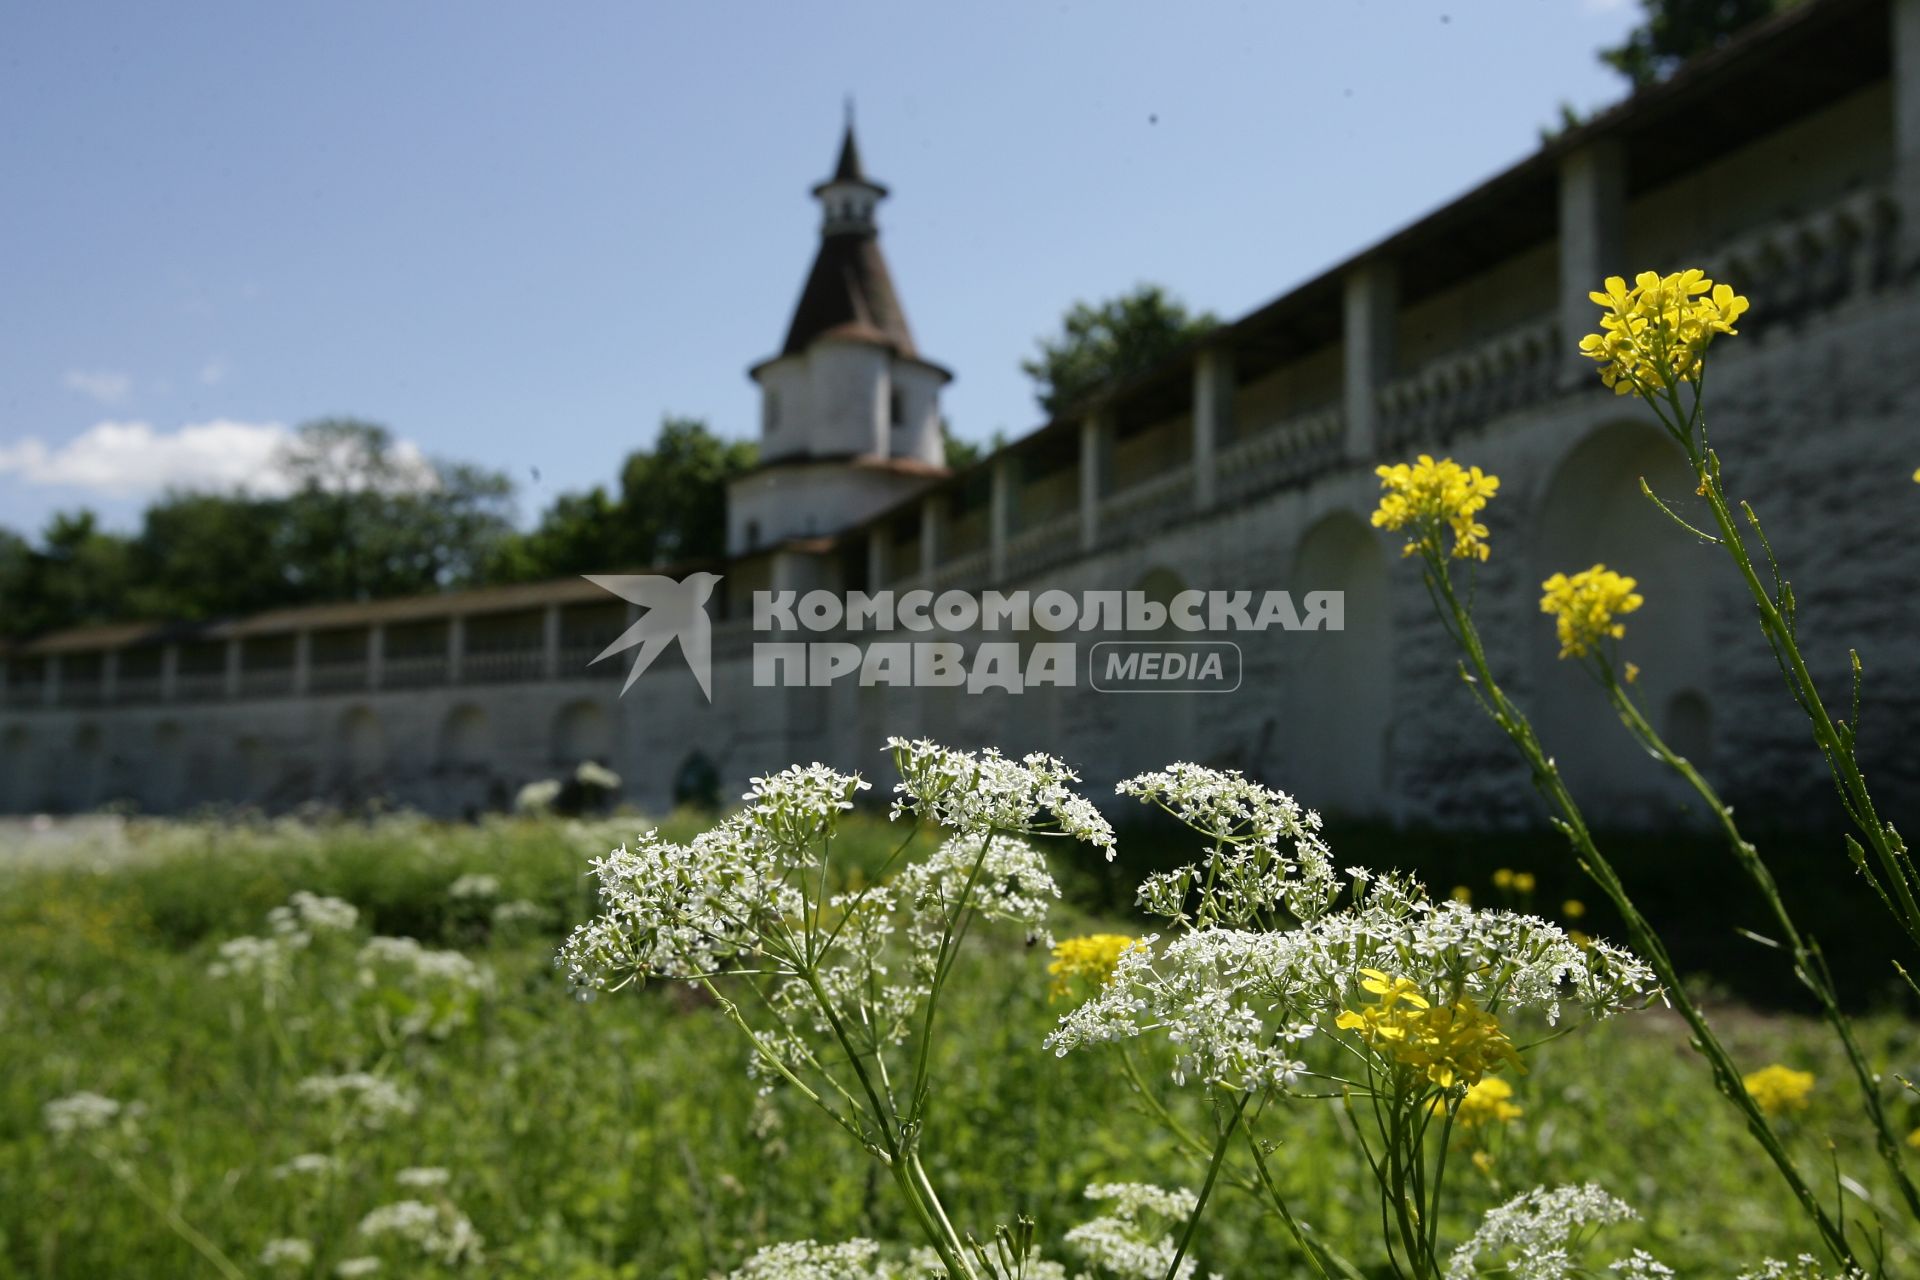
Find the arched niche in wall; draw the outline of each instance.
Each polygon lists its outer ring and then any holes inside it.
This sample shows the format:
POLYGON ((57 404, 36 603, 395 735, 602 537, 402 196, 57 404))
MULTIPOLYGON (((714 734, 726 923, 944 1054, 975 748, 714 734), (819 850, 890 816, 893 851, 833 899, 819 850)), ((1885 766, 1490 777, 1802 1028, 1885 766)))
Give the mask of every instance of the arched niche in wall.
POLYGON ((591 700, 581 699, 566 704, 555 714, 551 737, 551 758, 562 769, 569 770, 588 760, 610 765, 612 761, 613 735, 612 717, 604 705, 591 700))
POLYGON ((1388 593, 1388 567, 1379 534, 1359 515, 1343 510, 1320 519, 1303 534, 1286 585, 1303 617, 1308 592, 1341 591, 1343 629, 1301 630, 1280 637, 1291 649, 1291 715, 1283 735, 1287 747, 1283 776, 1266 780, 1295 795, 1304 806, 1329 813, 1376 817, 1390 814, 1387 739, 1392 716, 1392 642, 1388 593))
POLYGON ((1575 795, 1591 804, 1615 804, 1618 816, 1631 820, 1651 802, 1665 811, 1675 793, 1654 763, 1630 740, 1596 682, 1573 659, 1561 660, 1552 619, 1537 612, 1538 586, 1555 572, 1573 573, 1599 564, 1635 579, 1645 605, 1622 619, 1627 631, 1616 652, 1640 670, 1632 690, 1639 706, 1662 732, 1676 724, 1696 741, 1710 726, 1709 694, 1712 684, 1709 595, 1701 584, 1714 582, 1718 568, 1711 551, 1648 501, 1639 488, 1642 476, 1667 505, 1698 528, 1708 522, 1683 452, 1662 431, 1647 423, 1625 422, 1601 426, 1569 448, 1541 492, 1521 615, 1532 632, 1528 648, 1533 677, 1528 713, 1575 795), (1682 693, 1677 719, 1670 713, 1682 693))
POLYGON ((338 720, 335 738, 335 759, 337 774, 343 786, 354 793, 378 789, 386 763, 385 732, 377 714, 367 706, 355 706, 344 711, 338 720))

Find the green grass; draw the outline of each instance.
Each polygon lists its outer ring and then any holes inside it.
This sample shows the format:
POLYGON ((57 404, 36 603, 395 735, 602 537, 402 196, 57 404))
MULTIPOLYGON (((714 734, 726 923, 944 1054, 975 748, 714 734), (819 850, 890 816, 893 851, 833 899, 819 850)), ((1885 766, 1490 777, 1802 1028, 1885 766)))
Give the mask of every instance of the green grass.
MULTIPOLYGON (((758 1098, 737 1035, 716 1010, 684 990, 650 986, 585 1003, 570 998, 551 961, 556 942, 591 906, 584 860, 622 837, 628 824, 503 821, 462 828, 395 817, 366 825, 136 824, 111 856, 18 865, 0 875, 0 1277, 212 1276, 211 1268, 95 1158, 49 1140, 41 1106, 83 1088, 144 1105, 143 1144, 130 1158, 145 1185, 252 1275, 265 1240, 296 1234, 319 1242, 315 1276, 365 1247, 352 1228, 370 1207, 406 1197, 392 1179, 406 1165, 447 1166, 451 1195, 488 1241, 483 1275, 525 1277, 703 1276, 729 1269, 759 1244, 792 1237, 913 1239, 887 1182, 841 1131, 784 1091, 758 1098), (396 993, 361 984, 350 951, 315 948, 272 1020, 248 985, 206 976, 221 940, 262 931, 264 914, 298 888, 340 895, 362 908, 362 928, 460 948, 495 972, 496 989, 441 1040, 395 1033, 396 993), (375 1070, 419 1092, 420 1110, 383 1133, 340 1141, 328 1116, 293 1089, 306 1074, 375 1070), (447 886, 468 871, 499 876, 502 897, 539 904, 545 924, 494 933, 483 909, 448 898, 447 886), (270 1176, 275 1165, 311 1150, 341 1153, 351 1172, 328 1190, 270 1176)), ((1656 1011, 1559 1039, 1529 1054, 1530 1073, 1514 1081, 1527 1114, 1495 1138, 1490 1177, 1459 1161, 1461 1219, 1443 1234, 1457 1241, 1483 1207, 1540 1182, 1596 1180, 1638 1207, 1648 1220, 1607 1237, 1621 1251, 1640 1244, 1688 1274, 1733 1276, 1741 1263, 1811 1247, 1794 1208, 1689 1051, 1676 1021, 1656 1011)), ((1087 1217, 1080 1188, 1107 1179, 1198 1185, 1204 1172, 1132 1107, 1113 1061, 1098 1054, 1056 1059, 1039 1045, 1059 1009, 1046 1002, 1045 955, 1011 935, 974 936, 951 993, 925 1150, 957 1222, 978 1234, 1024 1210, 1050 1239, 1087 1217)), ((1888 1200, 1835 1051, 1817 1024, 1721 1002, 1715 1016, 1746 1065, 1783 1061, 1819 1076, 1812 1107, 1790 1123, 1794 1147, 1828 1187, 1828 1138, 1861 1194, 1845 1193, 1851 1219, 1888 1200)), ((1295 1102, 1262 1122, 1274 1169, 1297 1214, 1363 1265, 1379 1264, 1375 1193, 1331 1103, 1295 1102)), ((1201 1233, 1201 1266, 1239 1277, 1305 1275, 1281 1227, 1226 1190, 1201 1233)), ((1884 1014, 1862 1025, 1877 1066, 1920 1074, 1920 1031, 1884 1014)), ((863 818, 843 844, 856 866, 877 867, 896 832, 863 818)), ((1135 927, 1065 909, 1056 933, 1135 927)), ((1088 868, 1077 882, 1096 888, 1103 868, 1088 868)), ((685 833, 699 820, 678 816, 664 825, 685 833)), ((432 1274, 391 1261, 385 1274, 432 1274)))

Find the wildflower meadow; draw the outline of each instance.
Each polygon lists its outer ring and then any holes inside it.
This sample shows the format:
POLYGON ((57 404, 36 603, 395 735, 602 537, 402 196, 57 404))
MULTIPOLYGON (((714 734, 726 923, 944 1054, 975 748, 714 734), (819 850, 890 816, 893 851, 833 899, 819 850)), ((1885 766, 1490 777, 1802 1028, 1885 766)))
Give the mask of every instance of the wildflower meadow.
POLYGON ((1484 711, 1525 764, 1554 829, 1526 837, 1527 862, 1457 883, 1423 882, 1413 834, 1346 843, 1286 781, 1174 761, 1094 795, 1070 760, 891 738, 859 773, 804 763, 761 777, 723 814, 567 819, 132 822, 6 870, 0 902, 0 1275, 722 1277, 763 1280, 1309 1277, 1325 1280, 1708 1276, 1757 1280, 1920 1276, 1920 1095, 1914 1088, 1920 878, 1855 754, 1862 661, 1845 707, 1830 708, 1797 642, 1794 589, 1706 431, 1711 345, 1736 337, 1746 299, 1686 270, 1605 281, 1584 351, 1684 449, 1713 523, 1690 533, 1723 550, 1784 677, 1779 715, 1804 722, 1849 818, 1827 877, 1897 943, 1867 963, 1879 986, 1846 991, 1760 833, 1744 830, 1707 773, 1664 741, 1635 699, 1633 565, 1569 565, 1540 584, 1540 624, 1607 695, 1619 748, 1675 775, 1710 821, 1696 852, 1759 907, 1745 962, 1792 998, 1752 1008, 1689 964, 1609 833, 1584 810, 1481 640, 1472 574, 1500 554, 1483 519, 1500 482, 1467 460, 1420 458, 1380 468, 1379 525, 1425 583, 1462 677, 1431 693, 1484 711))

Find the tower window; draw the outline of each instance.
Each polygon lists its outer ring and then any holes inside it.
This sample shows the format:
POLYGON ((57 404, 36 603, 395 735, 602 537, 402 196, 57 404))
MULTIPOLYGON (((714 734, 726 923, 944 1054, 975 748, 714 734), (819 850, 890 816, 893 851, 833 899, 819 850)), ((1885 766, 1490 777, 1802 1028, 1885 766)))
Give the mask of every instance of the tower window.
POLYGON ((904 425, 906 415, 904 397, 900 390, 896 389, 890 392, 889 403, 889 415, 890 425, 896 429, 904 425))
POLYGON ((763 403, 763 430, 769 434, 778 428, 780 419, 780 402, 778 390, 770 389, 766 391, 763 403))

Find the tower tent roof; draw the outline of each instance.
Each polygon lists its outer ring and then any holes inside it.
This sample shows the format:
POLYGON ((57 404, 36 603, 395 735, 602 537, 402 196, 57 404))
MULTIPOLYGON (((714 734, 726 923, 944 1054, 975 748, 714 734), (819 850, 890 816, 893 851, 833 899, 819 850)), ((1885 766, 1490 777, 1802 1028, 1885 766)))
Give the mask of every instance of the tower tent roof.
POLYGON ((832 234, 824 237, 801 295, 782 349, 782 356, 801 353, 818 340, 828 336, 877 342, 892 347, 901 357, 918 358, 914 341, 875 234, 832 234))

